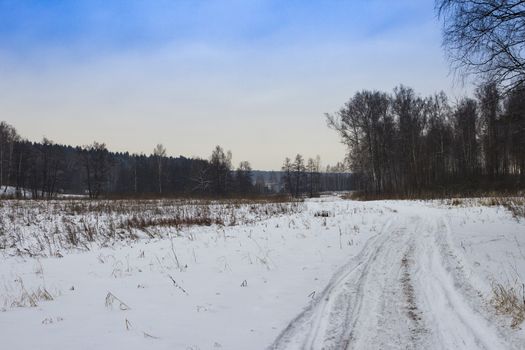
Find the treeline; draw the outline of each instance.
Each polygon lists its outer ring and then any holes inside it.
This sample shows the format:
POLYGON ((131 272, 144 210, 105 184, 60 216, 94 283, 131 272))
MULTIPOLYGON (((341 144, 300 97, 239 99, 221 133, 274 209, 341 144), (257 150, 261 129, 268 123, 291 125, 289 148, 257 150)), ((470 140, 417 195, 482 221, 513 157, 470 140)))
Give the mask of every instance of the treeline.
POLYGON ((6 192, 9 186, 15 189, 15 196, 37 198, 52 198, 59 194, 82 194, 94 198, 109 195, 134 196, 164 196, 188 194, 197 195, 224 196, 228 194, 249 194, 255 192, 255 187, 252 183, 251 168, 248 162, 242 162, 237 169, 233 169, 231 162, 231 152, 225 152, 219 145, 215 148, 208 160, 179 157, 166 157, 166 149, 159 144, 151 155, 121 153, 108 151, 105 144, 96 142, 88 146, 74 147, 55 144, 46 138, 38 143, 22 140, 13 127, 1 121, 0 128, 0 192, 6 192))
POLYGON ((309 158, 306 162, 301 154, 297 154, 293 161, 287 156, 282 166, 282 190, 294 196, 299 197, 305 195, 312 197, 317 196, 320 192, 331 191, 347 191, 352 189, 352 174, 348 173, 344 164, 340 163, 333 167, 327 165, 325 173, 321 171, 321 161, 319 155, 315 158, 309 158))
POLYGON ((367 193, 417 195, 427 192, 443 193, 450 192, 468 192, 484 190, 513 190, 525 187, 525 86, 521 84, 502 96, 495 84, 485 83, 476 90, 476 98, 463 98, 452 106, 444 93, 421 98, 412 88, 398 86, 391 94, 377 91, 363 91, 356 93, 335 115, 327 115, 329 125, 337 130, 349 149, 348 160, 354 175, 354 180, 357 188, 367 193))
MULTIPOLYGON (((215 147, 208 159, 177 157, 168 157, 165 146, 158 144, 150 155, 110 152, 103 143, 95 142, 82 148, 56 144, 45 138, 40 142, 30 142, 21 138, 12 126, 4 122, 0 122, 0 195, 6 195, 9 186, 15 192, 9 194, 19 197, 42 198, 54 198, 59 194, 79 194, 94 198, 112 196, 137 197, 198 196, 216 197, 261 195, 290 192, 285 188, 283 176, 278 176, 276 181, 255 178, 249 161, 242 161, 235 169, 232 163, 232 154, 219 146, 215 147)), ((335 174, 323 174, 316 172, 316 187, 306 187, 306 180, 310 176, 301 169, 300 191, 294 189, 292 193, 297 195, 305 193, 307 189, 311 195, 323 190, 348 189, 349 182, 340 181, 343 176, 337 175, 337 181, 332 180, 335 174)))

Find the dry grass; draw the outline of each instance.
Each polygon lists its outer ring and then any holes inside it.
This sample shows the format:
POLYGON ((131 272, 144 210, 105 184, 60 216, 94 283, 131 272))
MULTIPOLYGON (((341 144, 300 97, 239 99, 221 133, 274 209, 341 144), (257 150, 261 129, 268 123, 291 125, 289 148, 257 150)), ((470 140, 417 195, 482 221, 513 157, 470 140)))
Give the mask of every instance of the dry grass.
POLYGON ((503 207, 509 211, 513 216, 515 218, 519 220, 525 218, 525 197, 521 196, 507 196, 509 197, 501 196, 492 196, 494 197, 470 198, 454 198, 445 200, 444 204, 449 206, 464 207, 474 206, 503 207))
POLYGON ((253 199, 223 199, 218 201, 189 199, 141 200, 51 200, 47 201, 13 200, 0 201, 0 249, 11 255, 48 256, 62 256, 61 251, 70 249, 89 250, 93 245, 108 246, 119 240, 135 240, 142 237, 166 237, 172 234, 181 234, 182 229, 198 226, 230 226, 254 223, 275 216, 294 214, 302 211, 305 207, 305 203, 284 197, 266 197, 253 199))
POLYGON ((341 195, 341 199, 352 200, 364 201, 387 200, 427 200, 440 199, 453 196, 447 194, 434 192, 416 193, 405 194, 399 193, 384 193, 378 194, 361 192, 355 191, 356 192, 351 192, 341 195))
POLYGON ((179 229, 183 227, 196 226, 208 226, 215 225, 224 226, 224 220, 220 218, 214 218, 207 216, 184 217, 178 216, 164 218, 133 216, 125 221, 121 226, 121 228, 125 228, 129 230, 134 229, 144 230, 151 227, 174 227, 179 229))
POLYGON ((367 194, 356 192, 351 192, 341 196, 342 199, 367 201, 374 200, 433 200, 438 199, 442 201, 445 205, 457 207, 465 207, 474 205, 493 206, 501 206, 505 208, 518 220, 525 218, 525 198, 523 195, 515 196, 498 195, 494 193, 486 193, 481 196, 473 196, 469 197, 465 195, 441 196, 435 193, 430 193, 414 195, 384 194, 377 195, 371 194, 367 194))
POLYGON ((459 205, 465 200, 474 198, 479 199, 489 199, 496 198, 501 200, 511 198, 524 198, 523 193, 519 191, 509 192, 483 191, 469 191, 463 192, 449 191, 442 190, 444 191, 428 191, 413 193, 384 193, 378 194, 353 191, 339 196, 343 199, 364 201, 383 200, 443 200, 456 201, 459 205))
POLYGON ((525 218, 525 197, 492 197, 490 198, 485 198, 480 200, 480 204, 488 206, 502 206, 506 208, 516 219, 521 219, 525 218))
POLYGON ((106 308, 113 308, 114 304, 118 305, 120 310, 125 311, 131 309, 127 304, 110 292, 108 292, 105 299, 105 304, 106 308))
POLYGON ((511 327, 516 328, 520 326, 525 319, 525 285, 517 286, 505 286, 501 284, 494 284, 492 290, 493 294, 490 303, 496 310, 498 314, 505 315, 511 317, 511 327))
POLYGON ((320 210, 322 211, 318 211, 314 213, 314 217, 321 217, 326 218, 332 216, 333 216, 330 212, 325 210, 320 210))
POLYGON ((44 286, 40 286, 34 289, 28 290, 25 286, 22 278, 18 277, 15 281, 15 287, 11 294, 7 295, 2 295, 0 299, 2 299, 4 304, 4 308, 13 308, 36 307, 38 306, 40 301, 47 301, 54 300, 54 298, 48 290, 44 286))

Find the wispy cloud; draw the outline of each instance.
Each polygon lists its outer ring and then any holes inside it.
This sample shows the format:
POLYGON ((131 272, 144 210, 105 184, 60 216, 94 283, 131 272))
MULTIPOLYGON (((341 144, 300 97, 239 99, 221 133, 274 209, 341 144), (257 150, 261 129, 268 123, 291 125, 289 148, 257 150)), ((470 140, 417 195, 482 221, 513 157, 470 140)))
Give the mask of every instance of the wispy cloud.
POLYGON ((0 1, 0 68, 0 113, 19 128, 21 133, 35 139, 45 134, 58 142, 82 144, 96 139, 107 142, 112 149, 148 152, 158 142, 164 142, 171 154, 206 156, 216 143, 233 150, 236 160, 250 159, 257 168, 278 168, 283 157, 300 152, 310 157, 319 154, 330 164, 343 158, 344 151, 335 134, 326 128, 322 113, 334 111, 355 91, 364 88, 389 90, 399 83, 410 85, 424 93, 452 89, 439 44, 439 29, 432 12, 433 1, 318 2, 280 1, 0 1))

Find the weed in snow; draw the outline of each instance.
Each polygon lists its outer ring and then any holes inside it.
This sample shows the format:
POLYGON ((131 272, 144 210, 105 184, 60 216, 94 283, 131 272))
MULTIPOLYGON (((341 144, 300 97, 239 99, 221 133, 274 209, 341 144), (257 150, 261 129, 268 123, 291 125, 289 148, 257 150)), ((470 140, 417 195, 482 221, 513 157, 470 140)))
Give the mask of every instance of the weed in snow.
POLYGON ((120 310, 125 311, 130 309, 130 308, 127 304, 110 292, 108 292, 105 299, 105 305, 107 308, 112 309, 114 304, 118 304, 120 310))
POLYGON ((511 327, 516 328, 520 326, 525 319, 525 284, 511 286, 507 285, 505 286, 496 282, 492 287, 492 297, 489 301, 499 314, 506 315, 511 318, 511 327))

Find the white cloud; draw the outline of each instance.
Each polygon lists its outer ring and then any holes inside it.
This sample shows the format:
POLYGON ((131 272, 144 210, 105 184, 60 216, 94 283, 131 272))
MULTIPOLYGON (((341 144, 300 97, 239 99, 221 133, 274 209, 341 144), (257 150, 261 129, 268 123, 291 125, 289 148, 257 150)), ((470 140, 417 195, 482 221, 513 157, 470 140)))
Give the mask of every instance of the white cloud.
POLYGON ((278 169, 284 157, 300 153, 308 157, 320 154, 325 164, 337 162, 343 158, 345 150, 335 133, 326 127, 323 113, 336 111, 356 90, 371 89, 389 90, 401 83, 414 87, 417 91, 426 94, 442 89, 453 94, 462 93, 461 89, 453 89, 439 43, 438 23, 426 22, 360 40, 354 37, 344 40, 337 38, 301 37, 287 31, 270 40, 247 43, 229 44, 206 41, 184 44, 179 41, 155 48, 89 54, 85 58, 64 49, 56 51, 41 51, 27 62, 17 62, 2 54, 0 67, 7 67, 0 82, 0 114, 17 128, 21 134, 35 140, 45 135, 57 142, 71 144, 86 144, 96 139, 105 142, 114 150, 149 153, 157 142, 164 142, 170 154, 207 157, 214 145, 220 144, 233 152, 235 161, 250 160, 256 169, 278 169))

